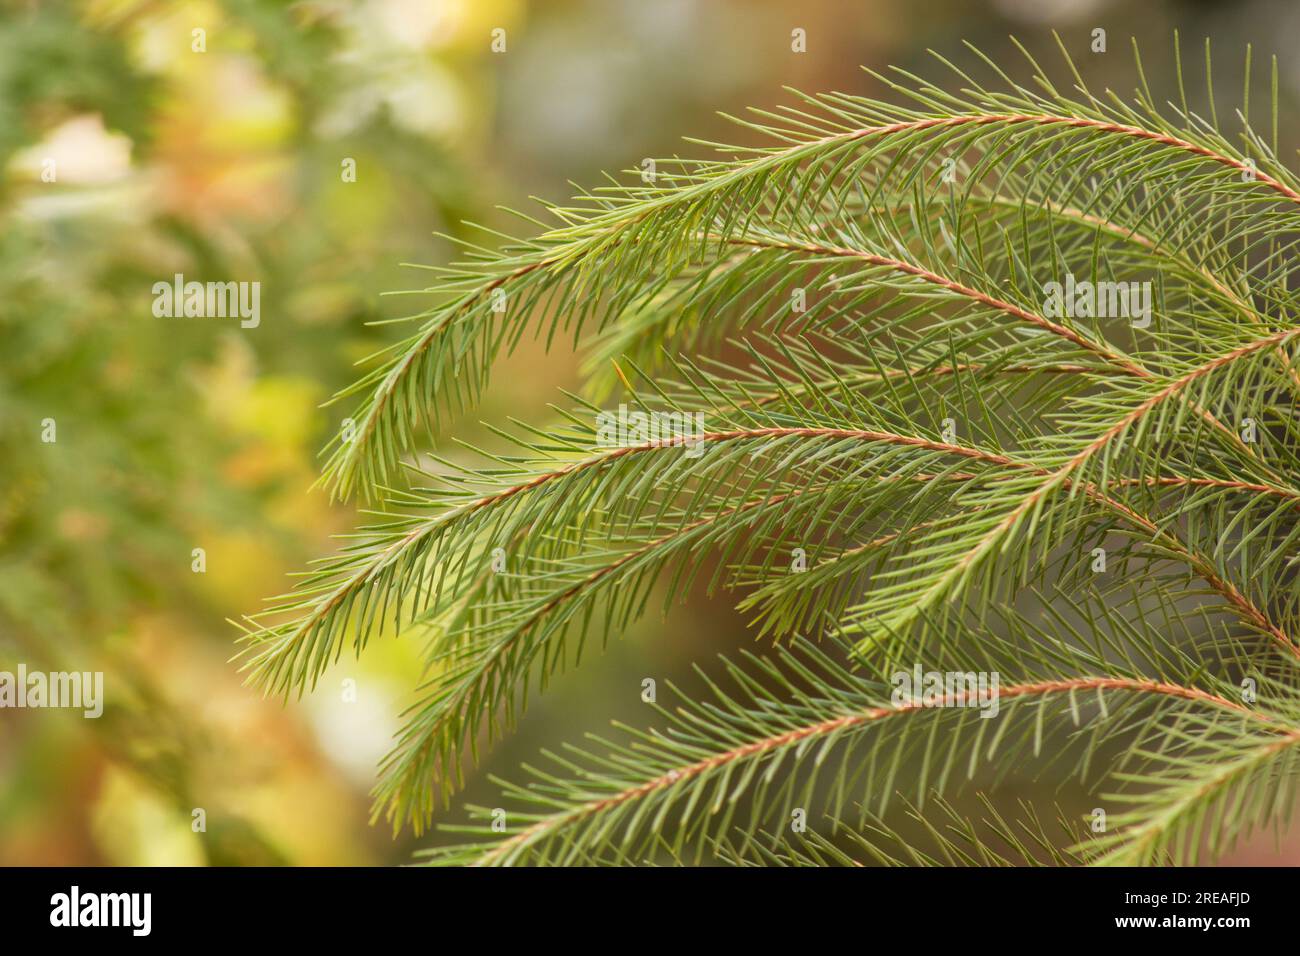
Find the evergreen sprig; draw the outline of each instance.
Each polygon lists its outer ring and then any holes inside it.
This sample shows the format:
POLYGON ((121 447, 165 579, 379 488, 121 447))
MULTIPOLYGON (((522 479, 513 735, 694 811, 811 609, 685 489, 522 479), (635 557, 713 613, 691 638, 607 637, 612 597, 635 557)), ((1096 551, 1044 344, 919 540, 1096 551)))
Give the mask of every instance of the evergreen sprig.
POLYGON ((369 525, 245 628, 243 655, 252 680, 272 693, 304 693, 349 646, 358 653, 382 629, 425 628, 430 677, 380 775, 375 813, 420 829, 454 790, 479 744, 511 726, 533 688, 643 612, 652 597, 673 605, 699 584, 732 594, 757 633, 778 640, 775 656, 725 664, 710 701, 680 696, 658 727, 564 751, 504 793, 517 805, 503 834, 489 811, 464 845, 430 852, 432 862, 501 864, 725 860, 737 863, 1181 863, 1224 852, 1255 828, 1284 825, 1297 794, 1300 452, 1294 251, 1300 235, 1300 180, 1278 159, 1276 91, 1268 139, 1255 133, 1245 106, 1225 133, 1210 92, 1208 120, 1192 111, 1179 57, 1176 103, 1158 107, 1134 50, 1140 84, 1133 101, 1087 87, 1061 42, 1064 80, 1053 80, 1028 53, 1026 86, 971 47, 991 78, 986 85, 941 56, 954 81, 938 85, 900 70, 876 77, 899 103, 834 93, 738 121, 759 145, 714 147, 716 159, 658 161, 654 179, 613 180, 565 205, 548 205, 532 239, 497 236, 436 273, 416 329, 339 398, 364 397, 329 450, 323 478, 333 494, 383 500, 369 525), (506 447, 475 468, 423 453, 419 434, 481 392, 495 359, 531 331, 552 343, 560 333, 589 349, 589 390, 545 425, 498 432, 506 447), (962 780, 983 787, 1026 766, 1059 773, 1111 811, 1106 828, 1053 843, 1030 808, 971 822, 945 800, 962 780), (998 674, 997 717, 984 719, 961 694, 923 703, 890 695, 890 675, 922 661, 928 671, 998 674), (611 396, 638 412, 705 424, 692 432, 609 444, 600 424, 611 396), (1075 281, 1147 290, 1149 310, 1127 314, 1061 296, 1075 281), (914 848, 882 815, 901 792, 932 850, 914 848), (785 831, 792 809, 824 808, 802 836, 785 831))

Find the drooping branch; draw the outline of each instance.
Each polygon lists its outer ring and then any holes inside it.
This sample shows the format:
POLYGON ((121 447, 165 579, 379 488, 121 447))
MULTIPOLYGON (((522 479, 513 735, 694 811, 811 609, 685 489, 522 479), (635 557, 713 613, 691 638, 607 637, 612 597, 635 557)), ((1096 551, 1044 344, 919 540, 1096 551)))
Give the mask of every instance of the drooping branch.
MULTIPOLYGON (((744 760, 761 758, 765 755, 815 738, 826 737, 884 720, 917 714, 929 709, 961 706, 967 703, 966 695, 960 691, 932 703, 910 702, 895 706, 882 706, 821 721, 748 743, 669 771, 611 796, 593 800, 539 821, 505 839, 482 855, 473 865, 486 866, 501 863, 550 835, 600 813, 744 760)), ((1081 677, 1073 679, 1010 685, 993 691, 1000 701, 1086 691, 1120 691, 1186 700, 1241 714, 1250 719, 1270 724, 1270 718, 1234 702, 1197 688, 1160 682, 1111 677, 1081 677)), ((1300 736, 1300 732, 1278 728, 1284 742, 1300 736)))

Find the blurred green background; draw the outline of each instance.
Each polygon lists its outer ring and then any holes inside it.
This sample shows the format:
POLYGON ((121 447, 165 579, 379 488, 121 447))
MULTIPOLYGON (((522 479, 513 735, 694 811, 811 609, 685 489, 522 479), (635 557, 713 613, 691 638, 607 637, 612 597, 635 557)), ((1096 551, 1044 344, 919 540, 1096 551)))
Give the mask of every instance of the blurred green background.
MULTIPOLYGON (((318 449, 350 409, 319 404, 358 374, 352 365, 400 333, 367 323, 419 311, 410 298, 380 293, 424 286, 428 275, 400 264, 446 262, 450 252, 435 230, 481 239, 462 219, 515 228, 496 204, 525 208, 531 195, 557 200, 645 157, 699 150, 679 138, 751 139, 715 114, 790 101, 780 87, 882 94, 860 65, 928 70, 926 48, 960 57, 963 38, 1011 63, 1010 33, 1046 53, 1055 28, 1094 77, 1126 94, 1133 86, 1128 36, 1138 36, 1152 83, 1170 77, 1173 29, 1190 44, 1213 36, 1226 103, 1238 95, 1244 44, 1281 60, 1282 138, 1294 149, 1300 85, 1300 5, 1290 2, 1044 0, 795 2, 764 0, 371 0, 367 2, 5 2, 0 18, 0 668, 104 670, 108 707, 97 722, 70 711, 0 709, 0 864, 361 864, 406 862, 420 841, 368 823, 368 789, 419 676, 419 639, 386 640, 333 669, 312 696, 285 704, 247 691, 232 663, 233 619, 251 611, 354 524, 355 513, 312 490, 318 449), (193 279, 261 282, 261 325, 153 317, 151 286, 180 272, 193 279), (1108 53, 1087 53, 1092 28, 1108 30, 1108 53), (791 52, 792 29, 807 31, 807 53, 791 52), (58 441, 41 442, 42 421, 53 418, 58 441), (206 833, 191 830, 193 808, 206 811, 206 833), (192 549, 205 549, 206 572, 192 571, 192 549), (505 29, 505 52, 490 48, 496 28, 505 29), (357 700, 344 700, 345 680, 356 681, 357 700), (354 159, 355 183, 340 173, 354 159)), ((640 679, 681 679, 691 665, 747 643, 742 622, 722 603, 697 601, 663 619, 649 618, 535 699, 516 735, 496 746, 459 800, 488 801, 487 772, 506 774, 540 749, 623 720, 641 723, 640 679)), ((483 403, 446 432, 487 442, 483 421, 544 420, 559 387, 575 385, 580 357, 528 343, 500 369, 483 403)), ((1300 862, 1300 841, 1242 848, 1228 863, 1300 862)))

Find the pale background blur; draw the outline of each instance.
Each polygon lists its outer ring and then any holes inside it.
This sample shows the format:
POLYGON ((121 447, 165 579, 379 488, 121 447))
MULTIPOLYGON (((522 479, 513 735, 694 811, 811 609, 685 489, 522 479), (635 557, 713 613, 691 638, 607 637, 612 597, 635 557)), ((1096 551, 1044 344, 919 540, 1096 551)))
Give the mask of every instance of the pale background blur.
MULTIPOLYGON (((434 231, 463 232, 463 218, 514 228, 495 205, 525 207, 531 194, 556 200, 646 157, 698 151, 679 138, 751 140, 715 114, 791 101, 780 87, 881 94, 860 65, 927 71, 927 47, 960 59, 963 38, 1011 64, 1010 32, 1046 55, 1056 28, 1093 79, 1127 94, 1134 87, 1128 36, 1140 38, 1149 79, 1167 92, 1175 27, 1195 63, 1203 36, 1213 37, 1223 102, 1237 102, 1244 43, 1255 43, 1256 64, 1281 59, 1283 143, 1296 146, 1300 72, 1300 5, 1288 2, 1046 0, 797 2, 697 0, 371 0, 367 2, 101 2, 0 4, 0 669, 104 669, 109 707, 98 722, 54 710, 0 710, 0 864, 400 863, 429 841, 368 824, 368 788, 418 676, 419 640, 387 640, 332 670, 315 694, 286 706, 246 690, 229 660, 235 631, 225 620, 254 610, 355 521, 353 512, 312 491, 317 451, 348 409, 317 406, 356 374, 351 364, 398 334, 365 322, 407 314, 413 300, 379 294, 424 285, 428 275, 399 264, 444 262, 450 252, 434 231), (152 317, 150 286, 173 275, 262 282, 261 327, 152 317), (1088 54, 1089 31, 1108 30, 1108 53, 1088 54), (37 443, 42 419, 57 419, 58 443, 37 443), (790 52, 793 28, 807 30, 807 53, 790 52), (207 573, 191 573, 191 550, 205 548, 207 573), (190 831, 193 807, 207 811, 207 833, 190 831), (491 30, 506 29, 507 52, 491 53, 491 30), (341 182, 342 159, 356 159, 357 182, 341 182), (193 29, 206 30, 206 53, 191 51, 193 29), (359 700, 345 704, 339 687, 355 679, 359 700), (57 182, 40 180, 46 158, 57 161, 57 182)), ((651 617, 534 700, 516 735, 495 748, 461 800, 489 801, 485 772, 507 774, 538 751, 622 720, 642 722, 641 677, 672 678, 748 641, 725 604, 696 602, 663 621, 651 617)), ((545 420, 557 388, 575 383, 578 358, 528 344, 500 369, 482 405, 448 432, 485 441, 480 421, 545 420)), ((1300 838, 1275 853, 1267 841, 1236 853, 1231 862, 1300 862, 1300 838)))

